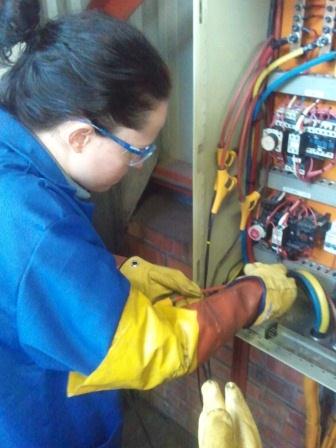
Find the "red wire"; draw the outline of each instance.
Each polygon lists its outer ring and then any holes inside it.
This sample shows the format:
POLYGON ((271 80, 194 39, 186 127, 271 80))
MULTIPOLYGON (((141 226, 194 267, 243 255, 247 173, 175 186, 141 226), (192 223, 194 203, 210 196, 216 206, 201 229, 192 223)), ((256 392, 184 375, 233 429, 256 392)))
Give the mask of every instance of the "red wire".
POLYGON ((242 129, 240 137, 238 155, 237 178, 237 184, 240 202, 243 202, 245 197, 242 186, 244 167, 246 155, 246 151, 248 132, 251 126, 252 118, 253 111, 258 97, 257 97, 250 101, 245 117, 244 122, 242 129))
POLYGON ((283 2, 282 0, 278 0, 276 6, 276 12, 274 28, 274 35, 276 39, 279 39, 281 36, 282 19, 283 13, 283 2))
POLYGON ((261 46, 257 54, 253 59, 248 68, 244 76, 236 90, 234 97, 231 100, 228 106, 226 116, 223 124, 219 143, 220 147, 224 147, 225 141, 225 136, 229 122, 230 122, 233 111, 237 105, 238 99, 245 85, 260 61, 260 60, 264 53, 267 48, 270 44, 272 39, 271 37, 265 41, 261 46))
POLYGON ((307 179, 311 179, 320 175, 334 167, 336 162, 334 161, 331 162, 326 165, 326 166, 319 170, 312 171, 308 171, 308 172, 305 177, 307 179))
POLYGON ((282 202, 273 209, 273 211, 267 216, 266 221, 267 226, 268 224, 276 213, 283 208, 283 207, 288 206, 292 204, 292 201, 288 200, 284 200, 286 201, 282 202))
POLYGON ((253 137, 253 141, 252 145, 253 145, 252 161, 250 179, 250 185, 248 193, 249 193, 255 189, 256 182, 257 178, 258 154, 259 146, 261 138, 261 131, 260 122, 257 122, 255 126, 255 131, 253 137))
POLYGON ((330 307, 332 316, 333 316, 334 322, 336 327, 336 308, 335 304, 332 299, 327 293, 326 296, 326 297, 330 307))
POLYGON ((239 97, 245 85, 249 78, 252 74, 255 69, 255 63, 251 64, 243 79, 240 83, 233 98, 231 100, 228 107, 224 122, 222 128, 219 143, 219 148, 223 148, 227 140, 226 136, 227 132, 227 128, 228 128, 232 119, 232 115, 237 105, 239 97))
POLYGON ((225 156, 227 151, 230 147, 233 138, 238 126, 242 111, 246 107, 252 92, 253 87, 260 72, 265 66, 267 62, 272 54, 272 49, 269 47, 265 49, 265 50, 261 56, 261 64, 258 68, 250 77, 246 84, 244 92, 242 97, 239 102, 236 102, 235 107, 238 104, 234 113, 227 114, 229 119, 225 126, 226 136, 222 134, 220 143, 220 147, 225 149, 222 154, 219 165, 220 169, 224 169, 225 156))
POLYGON ((236 111, 232 116, 225 146, 227 148, 230 146, 233 139, 235 133, 239 124, 239 121, 241 117, 242 112, 247 106, 250 99, 252 89, 258 76, 259 72, 255 72, 253 76, 250 80, 242 99, 241 100, 236 111))

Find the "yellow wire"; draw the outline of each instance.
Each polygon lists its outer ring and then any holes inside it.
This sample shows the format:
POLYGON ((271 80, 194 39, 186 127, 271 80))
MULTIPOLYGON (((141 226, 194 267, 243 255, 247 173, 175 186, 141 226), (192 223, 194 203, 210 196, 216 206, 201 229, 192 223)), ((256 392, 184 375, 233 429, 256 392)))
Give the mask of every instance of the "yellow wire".
POLYGON ((304 391, 305 405, 306 417, 305 440, 305 448, 316 448, 320 446, 321 429, 320 420, 321 415, 319 399, 319 384, 313 380, 305 376, 304 379, 304 391))
POLYGON ((328 302, 324 291, 319 282, 310 272, 303 270, 298 270, 299 273, 307 279, 315 291, 319 301, 321 310, 321 323, 319 328, 319 332, 323 334, 327 333, 330 323, 330 314, 328 302))
POLYGON ((278 67, 291 60, 303 54, 305 50, 301 47, 301 48, 295 50, 283 56, 282 56, 274 61, 263 70, 257 79, 254 86, 253 91, 253 98, 254 98, 258 95, 261 85, 268 75, 278 67))

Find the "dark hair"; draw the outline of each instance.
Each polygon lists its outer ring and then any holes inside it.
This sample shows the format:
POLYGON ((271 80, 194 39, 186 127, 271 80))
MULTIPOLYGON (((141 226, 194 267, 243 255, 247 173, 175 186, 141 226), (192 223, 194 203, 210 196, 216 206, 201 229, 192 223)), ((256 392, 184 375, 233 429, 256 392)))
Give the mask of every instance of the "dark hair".
POLYGON ((69 15, 55 21, 48 22, 44 27, 37 30, 28 40, 25 51, 1 80, 0 95, 0 103, 28 127, 37 130, 50 128, 68 119, 83 117, 106 126, 121 125, 139 130, 144 124, 146 112, 155 108, 158 101, 167 99, 170 91, 170 80, 167 67, 155 49, 140 32, 128 24, 96 11, 87 11, 79 14, 69 15))
POLYGON ((39 24, 40 14, 40 9, 39 0, 0 0, 0 58, 4 64, 9 64, 12 53, 12 49, 18 42, 24 42, 29 39, 31 35, 39 24))

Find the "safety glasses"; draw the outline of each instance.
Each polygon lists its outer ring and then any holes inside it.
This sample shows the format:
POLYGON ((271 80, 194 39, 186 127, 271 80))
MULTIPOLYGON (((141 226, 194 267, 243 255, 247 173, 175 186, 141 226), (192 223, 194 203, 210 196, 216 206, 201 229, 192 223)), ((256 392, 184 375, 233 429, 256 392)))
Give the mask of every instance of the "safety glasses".
POLYGON ((143 148, 139 148, 135 146, 130 144, 104 128, 98 126, 91 122, 90 123, 93 128, 97 130, 102 136, 109 138, 118 144, 127 152, 131 154, 128 164, 129 166, 133 167, 137 166, 141 164, 146 160, 153 155, 157 148, 156 144, 151 144, 143 148))

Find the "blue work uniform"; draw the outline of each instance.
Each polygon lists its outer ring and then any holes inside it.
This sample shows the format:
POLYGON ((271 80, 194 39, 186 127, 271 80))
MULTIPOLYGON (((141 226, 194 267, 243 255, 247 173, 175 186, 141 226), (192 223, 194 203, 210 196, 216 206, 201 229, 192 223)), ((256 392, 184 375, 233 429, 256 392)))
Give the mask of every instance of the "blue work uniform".
POLYGON ((68 374, 72 370, 88 376, 98 367, 108 352, 130 290, 129 282, 117 271, 113 256, 107 251, 92 224, 93 204, 80 198, 56 162, 37 138, 4 109, 0 109, 0 285, 1 295, 0 318, 0 446, 8 448, 52 448, 121 447, 122 412, 119 391, 101 392, 67 398, 66 392, 68 374))

